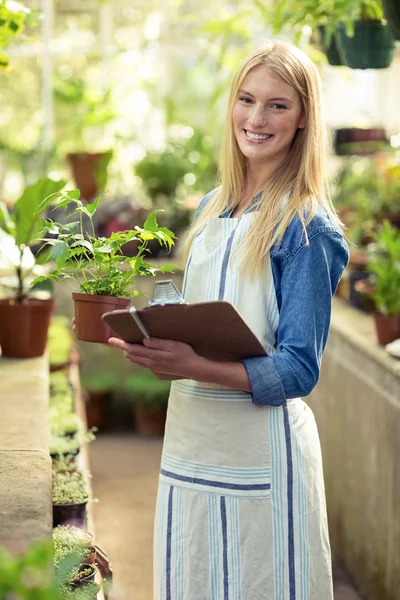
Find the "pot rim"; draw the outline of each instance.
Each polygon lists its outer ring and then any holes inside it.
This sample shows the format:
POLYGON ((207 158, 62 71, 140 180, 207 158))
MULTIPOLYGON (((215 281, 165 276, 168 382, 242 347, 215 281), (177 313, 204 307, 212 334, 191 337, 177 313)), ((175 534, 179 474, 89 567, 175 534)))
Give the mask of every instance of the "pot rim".
POLYGON ((63 507, 78 506, 82 506, 87 504, 89 500, 90 499, 84 500, 86 501, 75 503, 69 503, 63 504, 53 503, 53 507, 63 507))
POLYGON ((55 299, 53 298, 41 299, 29 297, 24 298, 23 302, 17 302, 15 297, 7 297, 5 298, 0 298, 0 305, 5 305, 14 307, 15 306, 21 307, 26 306, 55 305, 55 299))
POLYGON ((113 303, 119 305, 127 305, 131 303, 131 299, 127 297, 117 296, 119 297, 88 294, 83 293, 79 292, 73 292, 72 295, 73 300, 78 301, 97 303, 113 303))

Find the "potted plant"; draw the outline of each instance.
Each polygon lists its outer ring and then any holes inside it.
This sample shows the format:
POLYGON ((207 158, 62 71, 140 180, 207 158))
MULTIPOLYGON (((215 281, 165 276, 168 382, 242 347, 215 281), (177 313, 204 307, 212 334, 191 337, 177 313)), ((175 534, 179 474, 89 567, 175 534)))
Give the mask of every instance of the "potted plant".
POLYGON ((72 349, 73 348, 72 339, 70 331, 70 324, 68 320, 65 316, 58 315, 52 317, 48 333, 48 351, 50 372, 65 369, 72 363, 72 349))
POLYGON ((387 150, 392 150, 384 128, 364 128, 352 127, 350 128, 340 128, 335 131, 334 147, 336 154, 340 156, 345 155, 368 155, 387 150))
POLYGON ((49 422, 51 434, 54 436, 63 436, 69 438, 73 438, 83 427, 83 421, 73 412, 57 406, 50 406, 49 413, 49 422))
POLYGON ((59 525, 53 529, 52 537, 53 541, 53 563, 56 570, 59 568, 60 564, 66 556, 73 554, 79 559, 80 563, 93 564, 96 559, 96 550, 94 544, 94 538, 93 534, 83 529, 70 525, 59 525))
POLYGON ((400 337, 400 232, 386 220, 375 235, 376 241, 368 267, 372 273, 366 285, 358 287, 371 297, 375 304, 377 312, 373 314, 379 345, 385 345, 400 337))
POLYGON ((158 436, 163 435, 165 427, 165 422, 170 385, 170 381, 160 380, 151 372, 146 370, 138 370, 125 378, 122 388, 124 392, 132 401, 134 419, 138 433, 142 435, 151 436, 158 436))
POLYGON ((83 476, 81 472, 77 471, 72 473, 68 472, 62 473, 61 472, 53 473, 52 493, 53 507, 53 527, 60 525, 74 525, 78 527, 84 527, 86 516, 86 507, 89 497, 84 485, 83 476))
POLYGON ((106 136, 106 130, 115 119, 116 115, 112 104, 111 89, 97 90, 87 84, 84 78, 75 78, 63 79, 56 77, 54 83, 54 90, 55 110, 58 122, 67 123, 67 128, 64 134, 60 132, 60 146, 61 150, 67 151, 67 159, 71 166, 72 173, 76 186, 81 190, 81 197, 83 201, 92 201, 95 197, 104 192, 107 180, 108 166, 114 153, 109 149, 114 143, 114 135, 106 136))
POLYGON ((50 440, 50 455, 56 459, 61 457, 72 456, 76 456, 80 451, 80 447, 85 444, 92 442, 95 439, 94 428, 83 433, 80 431, 74 435, 68 437, 64 435, 56 434, 51 431, 50 440))
POLYGON ((395 40, 400 40, 400 6, 398 0, 382 0, 383 7, 385 16, 387 20, 392 33, 395 40))
MULTIPOLYGON (((35 283, 49 279, 53 281, 70 280, 77 290, 73 295, 75 306, 76 334, 77 340, 106 343, 112 334, 111 330, 101 318, 102 314, 109 311, 126 308, 130 303, 131 289, 137 276, 154 276, 156 272, 171 272, 175 267, 169 264, 157 266, 145 261, 149 241, 153 240, 170 250, 174 242, 175 235, 167 228, 158 226, 155 211, 148 216, 142 228, 138 226, 131 230, 112 233, 109 238, 96 237, 92 219, 101 199, 97 198, 93 203, 85 205, 79 198, 79 190, 64 193, 57 207, 74 206, 71 215, 77 215, 80 220, 62 225, 54 222, 48 222, 42 232, 41 239, 43 244, 52 246, 47 257, 55 261, 57 267, 50 274, 36 278, 35 283), (122 253, 125 243, 137 239, 140 243, 135 257, 127 257, 122 253), (90 232, 84 231, 83 216, 87 216, 90 232), (50 233, 58 237, 47 237, 50 233)), ((40 209, 50 204, 51 200, 43 203, 40 209)), ((134 290, 133 295, 140 295, 139 290, 134 290)))
POLYGON ((87 423, 89 428, 93 427, 102 430, 108 421, 108 412, 110 405, 112 394, 118 385, 118 378, 115 372, 103 370, 94 373, 81 376, 81 384, 86 393, 85 404, 87 423))
POLYGON ((352 20, 337 24, 337 39, 339 46, 339 52, 342 52, 346 65, 354 69, 365 69, 369 68, 378 69, 387 68, 393 60, 395 48, 394 40, 388 25, 383 21, 384 17, 381 0, 350 0, 347 4, 347 10, 352 20))
POLYGON ((50 382, 50 394, 53 395, 64 394, 72 396, 72 386, 67 373, 63 372, 54 372, 50 374, 49 378, 50 382))
POLYGON ((45 177, 27 188, 15 204, 13 213, 9 213, 5 203, 0 202, 0 243, 2 251, 2 258, 15 275, 11 278, 1 280, 0 284, 6 291, 6 297, 0 300, 0 341, 3 357, 30 358, 43 355, 46 347, 48 329, 55 300, 35 297, 32 278, 40 272, 40 264, 45 258, 33 254, 30 248, 37 239, 37 235, 44 225, 43 217, 45 208, 39 208, 44 199, 52 199, 65 185, 65 181, 54 181, 45 177))
POLYGON ((352 68, 385 68, 389 66, 394 56, 394 42, 388 26, 383 22, 383 12, 380 0, 333 0, 323 3, 318 0, 308 0, 304 2, 300 0, 279 0, 270 12, 271 18, 271 24, 275 33, 281 33, 285 27, 292 27, 299 37, 304 26, 308 25, 313 29, 320 28, 320 40, 328 56, 328 60, 332 59, 332 64, 339 64, 346 65, 352 68), (331 47, 333 40, 335 44, 334 48, 331 47))

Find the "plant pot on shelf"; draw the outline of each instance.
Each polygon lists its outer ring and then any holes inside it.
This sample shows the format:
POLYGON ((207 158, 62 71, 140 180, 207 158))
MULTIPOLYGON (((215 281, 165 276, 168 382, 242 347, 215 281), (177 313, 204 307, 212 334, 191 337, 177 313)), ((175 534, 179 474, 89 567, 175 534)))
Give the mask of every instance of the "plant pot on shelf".
POLYGON ((400 337, 400 316, 386 316, 379 313, 375 313, 373 314, 375 325, 378 341, 380 345, 385 345, 390 343, 394 341, 400 337))
POLYGON ((341 23, 337 26, 336 35, 340 50, 345 60, 347 66, 353 69, 381 69, 389 67, 394 57, 395 46, 393 38, 388 26, 381 21, 375 20, 369 21, 356 21, 354 25, 354 37, 347 36, 345 24, 341 23))
POLYGON ((71 167, 72 173, 76 186, 81 191, 81 198, 86 201, 91 201, 98 193, 103 191, 106 183, 106 177, 107 167, 112 156, 112 152, 94 153, 81 152, 77 153, 69 153, 67 157, 71 167))
POLYGON ((385 17, 387 19, 388 25, 390 29, 395 40, 400 40, 400 3, 396 0, 382 0, 385 17))
POLYGON ((387 135, 384 128, 361 128, 354 127, 350 128, 340 128, 335 131, 334 147, 336 154, 340 156, 349 155, 358 155, 363 156, 372 154, 378 151, 382 151, 390 147, 387 135))
POLYGON ((0 343, 3 356, 11 358, 32 358, 42 356, 45 351, 47 342, 48 330, 55 303, 53 299, 43 300, 29 298, 25 298, 20 304, 14 300, 6 299, 0 300, 0 343))
POLYGON ((53 504, 53 527, 60 525, 73 525, 77 527, 84 528, 86 521, 86 514, 87 500, 83 502, 67 504, 53 504))
POLYGON ((399 213, 380 212, 375 215, 375 220, 378 224, 382 224, 385 220, 387 221, 396 228, 400 230, 400 213, 399 213))
POLYGON ((79 293, 72 293, 75 306, 76 330, 76 339, 83 341, 94 342, 106 344, 110 337, 115 336, 110 327, 101 318, 103 314, 114 310, 125 309, 130 305, 130 299, 125 297, 117 297, 94 295, 79 293))
POLYGON ((90 571, 90 573, 74 581, 71 587, 74 589, 82 588, 89 583, 95 581, 95 577, 97 573, 97 568, 93 564, 87 563, 82 563, 79 567, 79 572, 90 571))
POLYGON ((148 405, 135 401, 133 404, 133 415, 137 432, 141 435, 154 437, 164 435, 167 409, 167 404, 155 406, 148 405))

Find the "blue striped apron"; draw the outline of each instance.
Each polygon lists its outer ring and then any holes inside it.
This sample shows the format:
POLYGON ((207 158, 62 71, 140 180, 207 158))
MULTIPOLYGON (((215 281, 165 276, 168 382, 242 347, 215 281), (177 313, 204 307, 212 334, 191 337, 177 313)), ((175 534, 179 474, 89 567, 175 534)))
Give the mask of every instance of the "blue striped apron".
MULTIPOLYGON (((298 397, 279 407, 253 405, 250 394, 214 384, 201 383, 191 380, 180 380, 172 383, 168 409, 156 510, 154 542, 154 600, 333 600, 331 566, 320 443, 314 417, 309 407, 298 397)), ((236 307, 270 354, 276 352, 276 334, 279 316, 270 261, 266 261, 264 277, 252 280, 239 270, 242 251, 241 244, 250 228, 254 213, 248 212, 237 218, 212 218, 194 241, 185 274, 184 295, 186 302, 226 299, 236 307)))

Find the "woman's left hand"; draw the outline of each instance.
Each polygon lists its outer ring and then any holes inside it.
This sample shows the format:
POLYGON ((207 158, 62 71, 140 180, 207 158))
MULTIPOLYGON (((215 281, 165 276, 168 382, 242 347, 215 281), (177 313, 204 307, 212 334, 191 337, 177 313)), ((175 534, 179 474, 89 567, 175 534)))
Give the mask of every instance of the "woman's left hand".
POLYGON ((108 341, 110 346, 121 349, 128 360, 133 363, 150 370, 156 374, 159 373, 194 379, 206 360, 194 352, 190 345, 180 342, 155 338, 149 339, 144 338, 143 345, 137 344, 129 344, 118 338, 110 338, 108 341))

